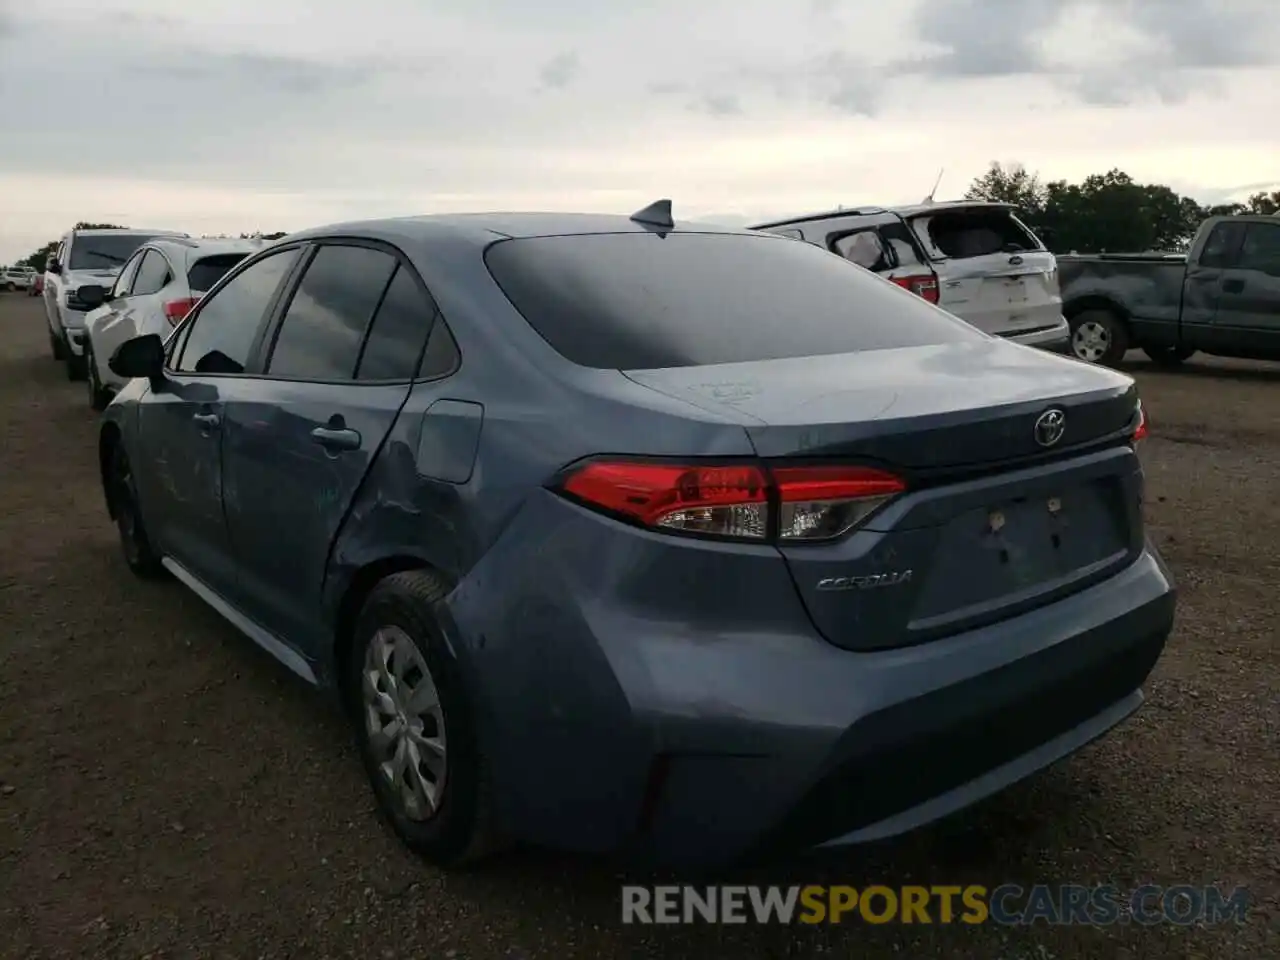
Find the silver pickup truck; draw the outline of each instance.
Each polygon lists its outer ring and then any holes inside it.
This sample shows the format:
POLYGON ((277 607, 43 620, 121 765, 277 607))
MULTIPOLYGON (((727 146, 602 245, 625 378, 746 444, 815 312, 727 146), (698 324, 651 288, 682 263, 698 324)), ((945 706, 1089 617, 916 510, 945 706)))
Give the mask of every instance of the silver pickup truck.
POLYGON ((1071 354, 1085 361, 1115 365, 1129 349, 1140 348, 1155 362, 1177 365, 1198 351, 1215 356, 1280 361, 1280 216, 1212 217, 1201 225, 1186 255, 1135 254, 1059 255, 1057 259, 1065 315, 1071 327, 1071 354))

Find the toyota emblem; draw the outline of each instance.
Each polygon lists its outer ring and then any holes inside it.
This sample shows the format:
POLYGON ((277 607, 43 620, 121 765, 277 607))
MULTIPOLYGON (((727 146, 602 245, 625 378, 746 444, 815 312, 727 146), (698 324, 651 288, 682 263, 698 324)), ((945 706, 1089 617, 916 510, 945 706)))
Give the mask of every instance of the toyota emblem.
POLYGON ((1035 423, 1033 432, 1036 443, 1045 448, 1052 447, 1060 441, 1065 431, 1065 413, 1060 409, 1055 408, 1046 411, 1039 416, 1035 423))

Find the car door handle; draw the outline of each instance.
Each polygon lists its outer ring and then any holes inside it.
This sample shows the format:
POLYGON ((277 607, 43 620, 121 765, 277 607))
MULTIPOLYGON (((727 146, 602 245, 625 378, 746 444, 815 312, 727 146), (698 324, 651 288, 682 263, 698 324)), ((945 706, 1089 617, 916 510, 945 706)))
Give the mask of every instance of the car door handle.
POLYGON ((196 414, 192 416, 193 421, 205 429, 216 429, 220 424, 220 419, 219 415, 210 413, 211 414, 196 414))
POLYGON ((1228 279, 1223 282, 1223 291, 1227 293, 1239 293, 1243 291, 1245 284, 1244 279, 1228 279))
POLYGON ((311 431, 311 436, 314 441, 327 449, 334 450, 354 450, 359 449, 361 442, 361 435, 355 429, 342 428, 318 427, 311 431))

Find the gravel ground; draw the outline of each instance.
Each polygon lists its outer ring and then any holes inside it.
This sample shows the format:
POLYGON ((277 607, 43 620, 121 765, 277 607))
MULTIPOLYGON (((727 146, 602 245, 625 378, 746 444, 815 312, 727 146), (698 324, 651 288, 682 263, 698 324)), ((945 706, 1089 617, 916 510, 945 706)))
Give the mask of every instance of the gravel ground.
POLYGON ((145 584, 128 575, 103 507, 94 460, 95 421, 82 384, 71 384, 49 356, 38 300, 0 296, 0 646, 0 957, 337 957, 388 958, 587 957, 937 957, 1006 960, 1280 957, 1280 655, 1277 651, 1280 559, 1280 368, 1196 359, 1181 373, 1157 372, 1135 361, 1155 435, 1146 444, 1150 531, 1180 578, 1179 626, 1148 687, 1149 705, 1115 735, 974 810, 912 836, 818 862, 783 862, 719 877, 722 882, 939 883, 1223 884, 1248 886, 1253 904, 1244 926, 1138 928, 845 925, 834 927, 623 927, 615 867, 538 852, 517 852, 469 874, 445 876, 413 859, 380 827, 343 725, 318 699, 177 584, 145 584))

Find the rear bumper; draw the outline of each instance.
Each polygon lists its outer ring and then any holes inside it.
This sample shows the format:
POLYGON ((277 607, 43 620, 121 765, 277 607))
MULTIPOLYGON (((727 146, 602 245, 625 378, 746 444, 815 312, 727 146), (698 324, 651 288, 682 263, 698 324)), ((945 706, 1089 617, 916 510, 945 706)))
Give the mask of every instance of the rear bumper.
POLYGON ((762 561, 749 586, 723 585, 739 614, 725 617, 725 603, 698 604, 699 579, 661 541, 554 500, 548 493, 541 510, 526 511, 449 601, 456 647, 471 685, 504 826, 520 839, 569 849, 625 853, 670 865, 708 865, 763 849, 791 849, 875 839, 907 830, 962 808, 1057 760, 1110 729, 1140 705, 1142 684, 1157 661, 1172 625, 1175 601, 1173 580, 1153 547, 1116 576, 1061 601, 995 625, 913 647, 869 653, 843 651, 816 637, 782 563, 762 561), (653 586, 671 591, 666 617, 649 617, 639 598, 619 595, 617 575, 651 563, 653 586), (699 606, 717 609, 718 625, 699 622, 699 606), (471 585, 503 583, 501 595, 471 585))
POLYGON ((1069 353, 1070 332, 1069 325, 1064 316, 1060 317, 1059 322, 1024 334, 1012 335, 1005 338, 1013 342, 1023 345, 1036 347, 1058 353, 1069 353))

